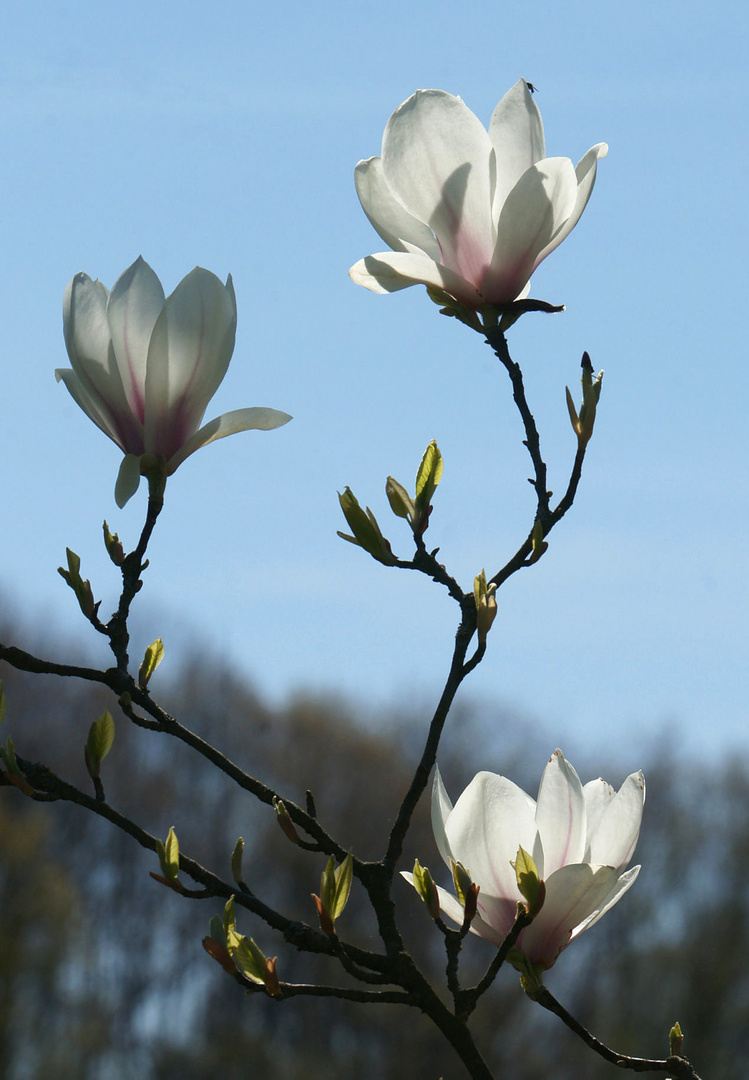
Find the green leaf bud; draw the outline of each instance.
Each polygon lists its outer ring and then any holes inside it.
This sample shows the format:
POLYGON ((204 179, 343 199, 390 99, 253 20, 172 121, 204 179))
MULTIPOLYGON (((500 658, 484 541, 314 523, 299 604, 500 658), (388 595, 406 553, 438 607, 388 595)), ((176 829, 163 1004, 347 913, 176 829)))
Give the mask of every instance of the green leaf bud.
POLYGON ((518 888, 521 895, 527 902, 527 908, 528 914, 535 917, 539 912, 544 903, 546 890, 544 881, 540 878, 536 864, 531 855, 520 845, 515 861, 510 862, 515 871, 518 888))
POLYGON ((295 826, 283 802, 280 798, 274 796, 272 800, 272 804, 276 812, 276 817, 279 825, 284 833, 291 842, 299 845, 300 839, 295 826))
POLYGON ((457 897, 460 903, 465 906, 467 897, 472 884, 471 874, 461 863, 451 859, 451 865, 454 885, 457 897))
POLYGON ((414 864, 413 873, 413 882, 419 895, 424 902, 431 917, 435 920, 440 916, 439 894, 428 868, 422 867, 417 859, 414 864))
POLYGON ((58 572, 74 592, 78 601, 80 609, 86 618, 90 620, 94 618, 98 610, 99 604, 95 602, 89 580, 83 580, 80 573, 80 557, 70 549, 66 548, 68 566, 67 570, 61 567, 58 568, 58 572))
POLYGON ((444 464, 442 456, 435 440, 432 440, 427 447, 421 461, 416 477, 415 500, 415 517, 414 525, 417 530, 420 524, 427 517, 433 496, 442 477, 444 464))
POLYGON ((151 677, 163 659, 165 650, 162 639, 159 637, 147 647, 139 672, 138 681, 141 688, 146 689, 151 677))
POLYGON ((377 560, 385 565, 395 565, 398 561, 391 548, 388 540, 384 537, 374 516, 368 507, 364 512, 350 489, 346 487, 343 494, 339 493, 340 504, 348 524, 354 535, 350 536, 339 531, 338 535, 342 538, 361 547, 377 560))
POLYGON ((101 762, 109 752, 113 744, 115 730, 113 716, 106 710, 98 719, 91 724, 84 752, 87 769, 92 779, 99 777, 101 762))
POLYGON ((487 586, 485 571, 483 568, 481 572, 474 580, 474 596, 477 613, 477 626, 478 638, 481 645, 485 644, 488 632, 492 625, 497 613, 496 584, 493 583, 487 586))
POLYGON ((117 533, 111 533, 107 522, 103 521, 103 531, 105 546, 108 554, 113 564, 118 567, 121 567, 125 559, 125 554, 123 546, 120 541, 117 533))
POLYGON ((241 887, 243 886, 242 867, 244 844, 243 838, 239 837, 234 847, 231 857, 231 869, 233 878, 236 884, 241 887))
POLYGON ((388 476, 386 483, 386 494, 392 510, 396 516, 406 519, 413 523, 415 516, 415 508, 414 503, 410 496, 404 487, 392 477, 388 476))

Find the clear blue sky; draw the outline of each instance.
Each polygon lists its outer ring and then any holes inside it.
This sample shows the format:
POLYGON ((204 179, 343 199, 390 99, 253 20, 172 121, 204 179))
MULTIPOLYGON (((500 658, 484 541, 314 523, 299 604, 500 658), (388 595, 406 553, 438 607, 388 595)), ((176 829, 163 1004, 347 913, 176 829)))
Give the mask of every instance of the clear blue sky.
POLYGON ((144 491, 120 512, 112 499, 120 454, 79 411, 52 374, 65 361, 60 304, 67 279, 81 269, 109 285, 141 253, 171 289, 196 263, 235 280, 240 319, 234 361, 208 415, 251 404, 290 411, 295 421, 277 432, 240 434, 199 452, 171 480, 151 555, 134 654, 161 633, 170 656, 194 640, 228 654, 273 701, 300 687, 342 689, 369 708, 400 702, 430 708, 447 667, 455 624, 455 606, 427 579, 381 567, 335 536, 342 523, 335 492, 347 484, 377 513, 399 555, 410 552, 406 528, 389 515, 383 487, 388 473, 410 484, 424 445, 436 437, 446 464, 429 538, 467 588, 483 565, 492 574, 526 534, 533 506, 520 430, 501 371, 477 335, 441 317, 420 288, 383 298, 350 283, 348 266, 382 246, 358 206, 351 174, 358 159, 377 153, 387 116, 418 86, 459 93, 485 123, 503 92, 521 76, 536 84, 550 152, 578 159, 595 141, 610 143, 591 202, 576 231, 535 275, 532 295, 568 305, 564 315, 526 317, 510 334, 510 349, 523 366, 554 488, 560 491, 575 448, 564 402, 564 384, 576 387, 583 348, 606 373, 603 398, 578 501, 539 565, 505 586, 487 657, 464 695, 511 705, 540 720, 572 759, 584 748, 621 756, 626 771, 639 765, 639 748, 663 722, 693 752, 747 747, 747 585, 747 118, 749 9, 739 3, 415 3, 143 3, 30 3, 6 11, 0 38, 3 341, 1 348, 3 485, 0 583, 32 625, 43 617, 63 636, 89 641, 73 599, 56 573, 67 544, 78 552, 106 612, 115 604, 117 581, 99 540, 103 517, 132 545, 144 512, 144 491))

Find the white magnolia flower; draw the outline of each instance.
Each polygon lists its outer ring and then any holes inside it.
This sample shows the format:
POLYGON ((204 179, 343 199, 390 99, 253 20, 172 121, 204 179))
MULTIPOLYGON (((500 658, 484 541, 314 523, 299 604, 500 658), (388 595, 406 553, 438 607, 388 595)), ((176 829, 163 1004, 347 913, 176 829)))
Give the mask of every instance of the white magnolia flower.
POLYGON ((393 292, 419 282, 443 290, 473 309, 510 302, 527 295, 530 277, 541 261, 565 239, 582 215, 595 183, 597 160, 608 152, 605 142, 592 146, 575 168, 569 158, 546 157, 542 118, 525 81, 521 79, 506 93, 493 112, 488 132, 460 98, 438 90, 419 90, 392 114, 384 132, 381 156, 359 162, 355 171, 356 188, 364 211, 380 236, 392 250, 362 259, 350 270, 351 279, 377 293, 393 292))
MULTIPOLYGON (((641 772, 630 774, 618 792, 600 778, 582 786, 576 772, 558 749, 551 757, 542 775, 537 802, 506 778, 490 772, 477 773, 453 808, 437 769, 432 791, 432 823, 437 846, 445 863, 460 862, 479 887, 478 912, 471 925, 471 931, 500 946, 514 923, 521 898, 513 865, 521 846, 531 855, 545 884, 545 900, 538 916, 518 937, 517 948, 532 965, 545 969, 553 965, 562 949, 609 910, 636 880, 640 866, 626 870, 638 838, 645 796, 645 783, 641 772)), ((438 889, 441 908, 455 922, 463 924, 463 906, 451 893, 438 889)))
POLYGON ((231 276, 224 285, 212 272, 196 267, 166 300, 159 278, 141 257, 118 278, 111 292, 84 273, 77 273, 66 288, 63 307, 64 336, 72 369, 57 369, 56 374, 82 409, 125 453, 115 488, 115 498, 121 508, 137 490, 142 470, 161 469, 166 478, 192 453, 212 441, 245 429, 273 429, 291 420, 289 414, 268 408, 246 408, 225 413, 201 427, 204 411, 226 373, 234 347, 237 311, 231 276))

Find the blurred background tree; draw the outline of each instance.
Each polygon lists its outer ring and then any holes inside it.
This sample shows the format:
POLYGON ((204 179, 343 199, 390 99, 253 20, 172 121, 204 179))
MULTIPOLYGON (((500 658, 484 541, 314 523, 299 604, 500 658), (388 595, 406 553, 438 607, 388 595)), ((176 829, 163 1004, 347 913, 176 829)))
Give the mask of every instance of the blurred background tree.
MULTIPOLYGON (((148 878, 157 861, 103 821, 69 804, 48 809, 7 788, 0 791, 0 1080, 195 1080, 216 1076, 236 1080, 259 1074, 278 1080, 310 1080, 355 1075, 360 1080, 401 1080, 405 1063, 424 1077, 461 1077, 462 1067, 425 1020, 400 1008, 302 998, 278 1005, 261 994, 247 996, 200 948, 210 916, 222 910, 219 900, 185 901, 148 878)), ((705 1076, 739 1080, 749 1048, 749 980, 745 960, 749 946, 749 769, 741 757, 711 765, 682 759, 668 740, 643 763, 650 791, 636 859, 644 866, 637 884, 620 905, 562 956, 547 978, 552 991, 597 1035, 622 1053, 665 1055, 669 1028, 678 1018, 686 1035, 686 1052, 705 1076)), ((300 802, 312 790, 320 819, 360 856, 374 858, 407 783, 418 744, 420 716, 383 717, 376 731, 358 722, 355 705, 299 697, 279 711, 266 708, 248 685, 210 658, 196 655, 168 677, 168 663, 159 671, 159 695, 164 704, 246 769, 300 802)), ((315 921, 311 893, 317 891, 323 860, 289 844, 272 815, 182 745, 133 727, 115 710, 116 742, 103 767, 108 801, 160 837, 174 824, 183 851, 224 875, 237 836, 245 837, 244 877, 291 917, 315 921)), ((590 1054, 560 1023, 526 999, 508 968, 478 1008, 475 1037, 499 1075, 511 1065, 515 1080, 533 1080, 553 1068, 558 1080, 606 1077, 613 1069, 590 1054)), ((47 761, 60 775, 88 789, 82 750, 91 720, 113 704, 98 688, 4 670, 8 704, 6 727, 23 757, 47 761)), ((479 767, 492 767, 532 790, 540 763, 551 751, 517 718, 474 711, 464 705, 453 715, 439 762, 448 788, 455 796, 479 767)), ((243 911, 239 926, 277 960, 282 979, 341 981, 324 958, 298 955, 243 911)), ((442 941, 415 895, 404 882, 400 898, 409 946, 438 978, 444 965, 442 941)), ((410 869, 416 856, 444 881, 424 799, 402 865, 410 869)), ((372 946, 376 931, 354 893, 344 916, 348 938, 372 946)), ((479 975, 493 954, 487 943, 470 936, 460 963, 479 975)), ((608 777, 617 786, 630 767, 612 762, 608 777)), ((574 760, 584 780, 602 767, 574 760)), ((6 625, 5 639, 21 636, 6 625)))

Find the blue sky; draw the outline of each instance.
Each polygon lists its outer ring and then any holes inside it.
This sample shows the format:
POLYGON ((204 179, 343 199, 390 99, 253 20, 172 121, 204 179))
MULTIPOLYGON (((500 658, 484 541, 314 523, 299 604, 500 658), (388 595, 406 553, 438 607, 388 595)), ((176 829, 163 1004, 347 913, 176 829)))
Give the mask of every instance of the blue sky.
POLYGON ((533 510, 520 429, 502 373, 477 335, 441 317, 419 287, 381 298, 351 284, 348 266, 382 246, 358 205, 351 175, 358 159, 378 153, 387 116, 419 86, 458 93, 485 123, 498 99, 521 75, 536 84, 550 154, 577 158, 600 139, 610 144, 593 197, 577 229, 535 274, 532 295, 567 305, 564 315, 526 317, 510 332, 510 349, 524 370, 554 488, 560 492, 574 452, 563 387, 576 387, 583 348, 606 373, 602 401, 578 500, 539 564, 503 588, 487 659, 465 688, 465 697, 516 707, 546 726, 551 744, 620 756, 628 772, 651 735, 665 725, 684 748, 708 754, 747 746, 747 565, 746 332, 748 8, 734 3, 476 3, 194 3, 31 3, 5 13, 0 41, 3 219, 0 455, 5 464, 0 584, 32 628, 40 618, 108 665, 101 643, 91 640, 57 571, 67 544, 78 552, 105 612, 115 606, 117 582, 99 537, 103 517, 132 546, 144 513, 144 493, 119 512, 112 497, 120 454, 77 409, 52 374, 66 362, 61 330, 61 293, 80 269, 109 285, 141 253, 170 290, 196 263, 234 279, 240 312, 235 358, 207 416, 246 405, 268 405, 294 414, 293 424, 274 432, 237 435, 196 454, 170 481, 139 610, 134 654, 160 633, 171 656, 196 643, 229 656, 274 702, 301 688, 343 690, 370 712, 395 703, 429 711, 447 668, 457 612, 429 580, 381 567, 335 536, 342 523, 335 492, 348 484, 375 511, 399 555, 409 554, 407 530, 389 514, 383 486, 388 473, 410 484, 425 444, 436 437, 446 461, 429 537, 466 588, 481 568, 494 573, 525 536, 533 510))

